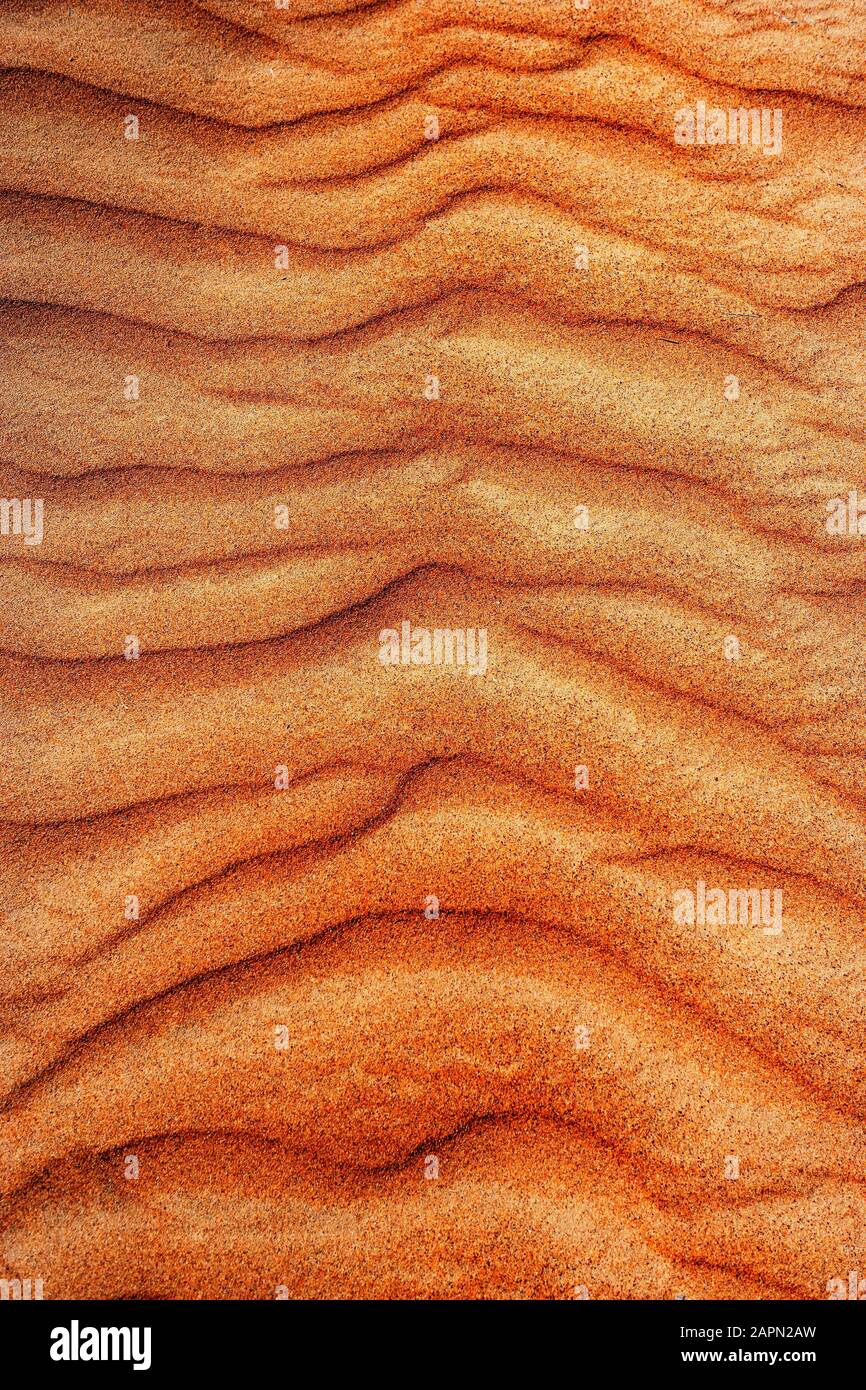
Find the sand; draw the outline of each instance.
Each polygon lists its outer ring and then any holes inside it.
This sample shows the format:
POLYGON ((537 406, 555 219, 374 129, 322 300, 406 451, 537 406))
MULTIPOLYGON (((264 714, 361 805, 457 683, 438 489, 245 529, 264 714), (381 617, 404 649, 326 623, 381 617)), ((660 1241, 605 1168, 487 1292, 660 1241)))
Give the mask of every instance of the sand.
POLYGON ((588 7, 503 0, 349 5, 348 0, 90 0, 7 4, 0 14, 0 225, 0 702, 5 774, 0 785, 0 1280, 42 1279, 45 1298, 823 1299, 866 1265, 866 801, 864 314, 866 271, 866 22, 854 2, 592 0, 588 7), (706 140, 707 113, 765 112, 747 138, 706 140), (692 112, 694 141, 674 138, 692 112))

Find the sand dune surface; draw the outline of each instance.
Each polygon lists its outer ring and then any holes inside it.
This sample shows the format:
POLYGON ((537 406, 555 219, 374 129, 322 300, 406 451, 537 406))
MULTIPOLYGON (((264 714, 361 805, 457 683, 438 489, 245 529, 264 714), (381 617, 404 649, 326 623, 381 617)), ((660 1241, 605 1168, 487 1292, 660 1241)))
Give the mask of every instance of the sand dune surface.
POLYGON ((567 0, 395 0, 357 5, 346 0, 13 0, 0 10, 0 476, 0 697, 5 775, 0 786, 0 1280, 42 1279, 46 1299, 819 1299, 866 1264, 866 656, 866 455, 863 332, 866 274, 866 18, 853 0, 567 0))

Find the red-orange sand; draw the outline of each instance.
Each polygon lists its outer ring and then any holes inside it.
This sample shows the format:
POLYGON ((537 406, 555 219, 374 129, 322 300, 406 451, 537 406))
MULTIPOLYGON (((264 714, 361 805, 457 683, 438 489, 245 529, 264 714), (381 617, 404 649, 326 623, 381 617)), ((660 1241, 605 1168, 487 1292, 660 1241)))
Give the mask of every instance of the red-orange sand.
POLYGON ((866 450, 863 354, 866 265, 866 20, 855 0, 589 0, 397 0, 353 8, 341 0, 45 0, 0 11, 0 493, 0 875, 0 1289, 41 1278, 45 1298, 826 1298, 866 1266, 866 450))

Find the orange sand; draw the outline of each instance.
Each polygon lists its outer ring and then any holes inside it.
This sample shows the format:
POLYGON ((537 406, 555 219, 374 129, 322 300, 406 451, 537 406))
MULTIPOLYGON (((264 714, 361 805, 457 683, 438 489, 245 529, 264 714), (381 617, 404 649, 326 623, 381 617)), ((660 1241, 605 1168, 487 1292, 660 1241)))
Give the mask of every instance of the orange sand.
POLYGON ((398 0, 355 8, 346 0, 81 0, 10 3, 1 10, 0 492, 44 503, 44 537, 0 536, 0 699, 5 775, 0 786, 0 1278, 42 1278, 46 1298, 826 1298, 830 1280, 866 1270, 866 799, 866 518, 863 345, 866 263, 866 22, 857 5, 763 0, 567 0, 398 0), (697 105, 783 111, 782 148, 674 143, 674 113, 697 105), (422 660, 382 664, 382 632, 485 631, 484 669, 422 660), (678 896, 702 884, 728 902, 752 888, 782 895, 782 924, 678 915, 678 896), (852 493, 855 524, 831 535, 827 505, 852 493))

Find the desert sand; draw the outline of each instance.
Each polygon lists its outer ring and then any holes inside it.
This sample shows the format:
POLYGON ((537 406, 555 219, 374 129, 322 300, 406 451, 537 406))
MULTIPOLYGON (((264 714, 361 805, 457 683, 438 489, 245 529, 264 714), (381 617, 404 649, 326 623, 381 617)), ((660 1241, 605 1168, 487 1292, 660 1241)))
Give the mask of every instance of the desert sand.
POLYGON ((5 774, 0 784, 0 1280, 42 1279, 46 1299, 823 1299, 866 1264, 866 432, 866 18, 855 1, 771 0, 398 0, 356 6, 346 0, 13 0, 0 10, 0 492, 0 702, 5 774))

